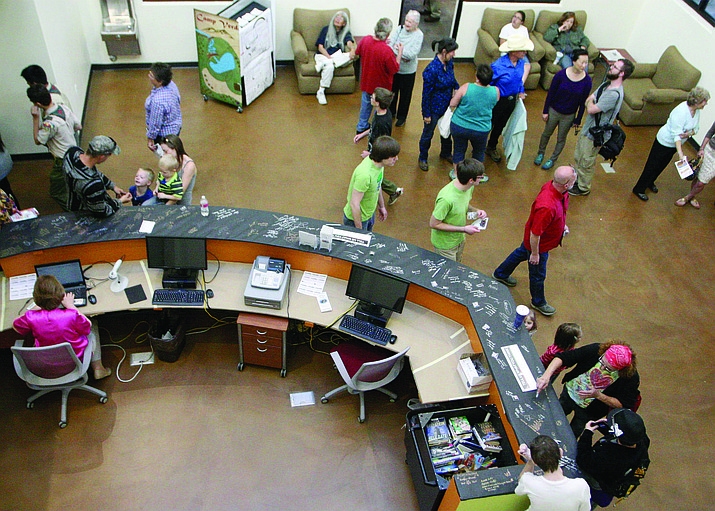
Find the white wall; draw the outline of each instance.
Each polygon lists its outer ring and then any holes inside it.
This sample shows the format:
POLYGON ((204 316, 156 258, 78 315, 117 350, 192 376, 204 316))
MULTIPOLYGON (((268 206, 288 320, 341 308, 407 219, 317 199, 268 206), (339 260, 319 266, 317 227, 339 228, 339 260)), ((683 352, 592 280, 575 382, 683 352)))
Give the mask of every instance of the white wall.
POLYGON ((702 113, 700 131, 694 138, 699 144, 715 119, 715 56, 711 50, 715 45, 715 28, 681 0, 647 0, 643 5, 636 20, 630 27, 630 34, 625 46, 638 62, 656 63, 665 49, 672 44, 676 46, 685 59, 701 71, 702 75, 699 84, 709 90, 713 97, 702 113))

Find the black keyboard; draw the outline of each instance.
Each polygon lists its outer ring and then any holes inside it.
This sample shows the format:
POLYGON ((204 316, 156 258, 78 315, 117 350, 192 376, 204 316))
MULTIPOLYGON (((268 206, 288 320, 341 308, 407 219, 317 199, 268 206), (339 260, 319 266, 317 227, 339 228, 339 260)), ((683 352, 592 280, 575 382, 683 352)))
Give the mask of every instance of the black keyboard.
POLYGON ((204 291, 199 289, 156 289, 153 296, 152 303, 154 305, 194 306, 203 306, 204 302, 204 291))
POLYGON ((351 335, 365 339, 384 346, 387 344, 392 334, 391 330, 374 325, 368 322, 355 317, 346 315, 342 319, 339 326, 339 329, 351 335))

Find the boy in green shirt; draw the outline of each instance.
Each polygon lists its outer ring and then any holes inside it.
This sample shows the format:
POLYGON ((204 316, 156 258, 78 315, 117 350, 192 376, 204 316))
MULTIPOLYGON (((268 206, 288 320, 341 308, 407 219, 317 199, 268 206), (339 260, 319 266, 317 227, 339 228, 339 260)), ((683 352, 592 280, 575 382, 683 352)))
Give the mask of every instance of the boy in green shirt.
POLYGON ((467 214, 471 211, 470 220, 487 218, 486 212, 472 207, 469 203, 471 199, 474 187, 479 183, 484 173, 484 165, 474 158, 468 158, 457 164, 457 177, 440 190, 435 201, 435 207, 429 222, 431 229, 431 240, 436 252, 446 258, 456 261, 461 262, 465 244, 466 234, 472 235, 481 231, 475 226, 467 223, 467 214))
POLYGON ((178 161, 173 155, 165 154, 159 160, 158 165, 161 176, 157 183, 154 193, 157 199, 157 203, 171 205, 175 205, 183 196, 183 184, 177 173, 178 166, 178 161))
POLYGON ((381 136, 373 144, 369 156, 357 166, 352 175, 347 195, 347 203, 344 208, 343 225, 351 226, 371 232, 374 225, 376 210, 380 220, 386 220, 387 214, 383 197, 380 192, 383 178, 384 167, 392 167, 397 163, 400 146, 396 140, 388 136, 381 136))

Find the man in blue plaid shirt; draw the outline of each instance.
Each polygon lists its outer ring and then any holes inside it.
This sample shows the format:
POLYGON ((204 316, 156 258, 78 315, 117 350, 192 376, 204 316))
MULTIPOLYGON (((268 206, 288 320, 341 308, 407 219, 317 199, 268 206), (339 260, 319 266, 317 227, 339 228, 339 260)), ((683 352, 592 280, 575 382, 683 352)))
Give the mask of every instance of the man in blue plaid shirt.
POLYGON ((181 97, 177 86, 172 80, 173 73, 169 64, 158 62, 151 66, 148 76, 153 88, 145 102, 147 133, 147 145, 150 150, 155 152, 163 137, 170 134, 179 135, 182 125, 182 119, 180 107, 181 97))

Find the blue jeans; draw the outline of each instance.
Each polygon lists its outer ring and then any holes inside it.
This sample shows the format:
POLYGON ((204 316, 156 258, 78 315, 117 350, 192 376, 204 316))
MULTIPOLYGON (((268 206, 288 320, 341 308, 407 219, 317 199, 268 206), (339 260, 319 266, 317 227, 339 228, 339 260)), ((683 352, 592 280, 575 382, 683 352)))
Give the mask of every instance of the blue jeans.
MULTIPOLYGON (((375 221, 375 214, 373 214, 371 218, 367 220, 362 222, 362 229, 371 232, 373 229, 375 221)), ((344 213, 343 225, 354 227, 356 228, 354 221, 349 219, 344 213)))
POLYGON ((356 129, 358 133, 362 133, 370 128, 369 120, 372 113, 373 107, 371 103, 371 95, 363 91, 361 98, 361 104, 358 123, 356 129))
POLYGON ((472 157, 483 163, 484 161, 485 152, 489 131, 481 132, 462 127, 452 122, 451 125, 451 133, 454 140, 454 149, 453 162, 456 164, 464 160, 468 145, 471 141, 472 149, 472 157))
MULTIPOLYGON (((540 253, 539 263, 537 265, 529 264, 528 267, 529 271, 530 289, 533 304, 537 306, 541 306, 547 303, 544 292, 544 283, 546 276, 546 269, 549 252, 540 253)), ((505 279, 510 276, 519 264, 524 261, 528 261, 530 254, 523 243, 509 255, 494 272, 494 276, 505 279)))
MULTIPOLYGON (((433 114, 430 123, 423 123, 423 131, 419 141, 419 152, 420 150, 419 159, 421 161, 427 161, 432 139, 439 117, 433 114)), ((452 156, 452 138, 444 138, 440 136, 441 146, 440 155, 445 156, 452 156)))
POLYGON ((560 61, 560 64, 564 69, 572 66, 573 64, 572 58, 570 54, 564 54, 560 61))

